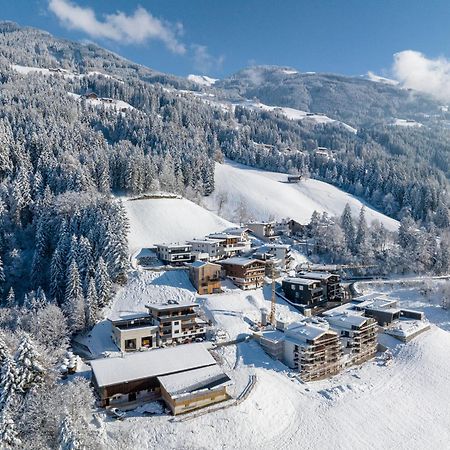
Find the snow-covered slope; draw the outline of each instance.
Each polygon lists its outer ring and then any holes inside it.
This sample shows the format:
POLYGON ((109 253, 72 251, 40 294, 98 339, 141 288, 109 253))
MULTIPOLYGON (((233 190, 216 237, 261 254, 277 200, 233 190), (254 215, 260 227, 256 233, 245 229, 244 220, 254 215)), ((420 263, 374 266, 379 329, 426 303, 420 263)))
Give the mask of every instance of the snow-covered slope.
POLYGON ((367 78, 371 81, 385 84, 393 86, 399 85, 399 81, 391 79, 377 75, 370 71, 368 72, 367 73, 367 78))
POLYGON ((130 223, 129 246, 132 253, 140 248, 149 246, 157 243, 182 241, 200 237, 215 231, 220 231, 233 225, 231 223, 188 200, 181 198, 157 198, 155 199, 127 200, 124 204, 130 223))
POLYGON ((199 75, 190 74, 187 78, 188 80, 203 86, 211 86, 217 82, 219 80, 203 75, 199 75))
POLYGON ((349 131, 356 134, 357 130, 349 125, 345 123, 331 118, 323 114, 313 113, 292 108, 285 107, 271 106, 262 103, 246 102, 240 105, 256 109, 260 109, 266 111, 271 111, 276 112, 281 114, 290 120, 297 120, 308 121, 317 124, 325 124, 340 125, 349 131))
MULTIPOLYGON (((349 203, 356 218, 362 205, 361 201, 353 196, 329 184, 311 179, 303 181, 297 184, 288 184, 286 174, 263 171, 239 164, 230 162, 223 164, 216 164, 215 175, 215 192, 209 197, 205 198, 204 202, 209 209, 224 217, 238 221, 237 210, 245 210, 249 218, 260 220, 267 219, 272 217, 278 219, 290 217, 304 223, 308 222, 314 210, 327 212, 333 215, 340 215, 346 203, 349 203)), ((366 217, 369 223, 376 219, 383 223, 390 231, 398 228, 398 222, 366 206, 366 217)))
MULTIPOLYGON (((134 109, 133 106, 126 102, 121 100, 109 98, 97 98, 93 99, 89 98, 85 98, 86 103, 96 107, 104 107, 110 109, 115 109, 118 111, 130 110, 134 109)), ((81 95, 70 92, 67 94, 78 101, 81 101, 81 95)))

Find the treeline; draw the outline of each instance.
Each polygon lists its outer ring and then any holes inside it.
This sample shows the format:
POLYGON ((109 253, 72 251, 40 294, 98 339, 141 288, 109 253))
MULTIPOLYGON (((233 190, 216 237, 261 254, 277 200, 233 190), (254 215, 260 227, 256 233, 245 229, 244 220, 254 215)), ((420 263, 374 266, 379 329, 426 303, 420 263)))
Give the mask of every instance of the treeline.
POLYGON ((331 263, 350 264, 360 266, 359 273, 372 273, 381 275, 414 273, 438 275, 447 274, 450 270, 450 233, 446 231, 440 231, 433 227, 427 229, 419 226, 408 214, 401 221, 398 231, 388 231, 381 222, 375 221, 368 226, 366 219, 364 206, 360 211, 359 217, 356 222, 353 218, 348 203, 340 217, 331 217, 325 213, 314 212, 308 225, 305 237, 313 241, 309 247, 312 259, 331 263))

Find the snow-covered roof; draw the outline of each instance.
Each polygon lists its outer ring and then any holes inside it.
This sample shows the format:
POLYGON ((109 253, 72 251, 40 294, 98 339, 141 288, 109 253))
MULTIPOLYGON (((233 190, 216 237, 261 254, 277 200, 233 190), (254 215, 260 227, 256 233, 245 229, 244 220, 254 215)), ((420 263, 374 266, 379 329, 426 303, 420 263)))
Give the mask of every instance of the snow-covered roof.
POLYGON ((159 248, 161 247, 170 248, 179 248, 190 247, 190 244, 184 243, 160 243, 162 244, 157 244, 155 245, 159 248))
POLYGON ((345 328, 354 326, 359 327, 363 326, 368 319, 369 319, 361 315, 345 313, 341 314, 332 316, 327 316, 326 319, 330 324, 333 327, 345 328))
POLYGON ((297 322, 288 326, 286 330, 286 339, 291 341, 295 341, 303 344, 308 340, 314 340, 320 337, 326 333, 331 331, 324 327, 313 325, 303 322, 297 322))
POLYGON ((310 271, 312 272, 302 272, 297 276, 312 279, 322 280, 326 280, 332 276, 336 276, 336 275, 331 273, 325 272, 316 272, 310 271))
POLYGON ((145 311, 141 312, 125 312, 117 311, 112 313, 108 319, 112 322, 124 321, 137 319, 148 318, 149 316, 148 312, 145 311))
POLYGON ((271 342, 276 343, 283 341, 286 337, 284 332, 277 330, 270 330, 266 331, 262 331, 262 338, 271 342))
POLYGON ((200 305, 197 303, 183 303, 179 304, 177 303, 169 304, 171 303, 167 303, 163 304, 150 304, 145 306, 150 310, 165 311, 167 310, 182 309, 194 307, 198 307, 200 305))
POLYGON ((209 265, 211 266, 215 266, 219 268, 222 267, 218 264, 215 264, 208 261, 196 261, 190 264, 192 267, 199 268, 209 265))
POLYGON ((242 257, 233 257, 228 259, 220 261, 220 264, 224 265, 240 265, 245 266, 256 262, 259 263, 263 263, 263 261, 255 259, 253 259, 242 257))
POLYGON ((192 245, 197 243, 204 244, 214 244, 218 246, 219 245, 219 241, 216 239, 210 238, 207 238, 203 239, 194 239, 190 241, 187 242, 192 245))
POLYGON ((124 357, 104 358, 91 361, 91 365, 92 371, 98 386, 102 387, 148 378, 160 376, 184 371, 217 364, 202 342, 193 344, 186 344, 168 348, 152 350, 125 355, 124 357))
POLYGON ((283 280, 284 281, 290 283, 305 285, 310 285, 318 282, 316 281, 318 280, 313 280, 305 278, 289 277, 288 277, 283 280))
POLYGON ((209 366, 182 372, 158 377, 159 381, 164 388, 172 397, 181 395, 222 385, 226 385, 231 383, 230 379, 217 364, 209 366))

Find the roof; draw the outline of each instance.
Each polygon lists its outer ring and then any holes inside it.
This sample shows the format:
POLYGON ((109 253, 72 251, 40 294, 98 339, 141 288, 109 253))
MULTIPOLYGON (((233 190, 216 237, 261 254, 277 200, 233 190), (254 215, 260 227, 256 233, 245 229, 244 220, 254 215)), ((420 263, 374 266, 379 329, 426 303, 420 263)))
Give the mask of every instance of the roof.
POLYGON ((230 265, 238 265, 245 266, 255 262, 264 264, 264 262, 260 260, 256 259, 251 259, 243 257, 233 257, 228 259, 220 261, 220 264, 225 265, 223 264, 230 265))
POLYGON ((282 280, 284 282, 299 284, 304 285, 308 285, 313 284, 318 282, 319 281, 305 278, 290 277, 288 277, 282 280))
POLYGON ((208 265, 213 266, 215 266, 219 268, 222 267, 218 264, 216 264, 206 261, 196 261, 192 263, 189 265, 195 268, 200 268, 208 265))
POLYGON ((331 326, 342 327, 344 328, 354 326, 359 327, 363 325, 369 319, 361 315, 345 313, 333 316, 327 316, 326 319, 330 324, 331 326))
POLYGON ((200 368, 168 375, 158 377, 159 382, 172 397, 194 392, 199 390, 210 389, 222 385, 230 384, 231 380, 222 370, 217 364, 200 368))
POLYGON ((331 277, 332 276, 336 276, 338 275, 332 273, 326 272, 316 272, 313 271, 309 272, 302 272, 297 275, 299 277, 313 279, 321 280, 325 280, 331 277))
POLYGON ((286 339, 292 341, 296 341, 302 343, 306 343, 307 340, 314 340, 320 337, 326 333, 330 332, 330 330, 326 328, 314 325, 309 324, 304 322, 297 322, 288 326, 286 330, 286 339))
POLYGON ((172 304, 166 303, 162 304, 149 304, 145 306, 146 308, 159 311, 173 310, 176 309, 183 309, 189 307, 197 307, 200 305, 197 303, 179 303, 181 304, 175 303, 172 304))
POLYGON ((239 239, 240 236, 238 235, 225 232, 222 232, 218 233, 213 233, 208 235, 207 237, 214 240, 219 239, 239 239))
POLYGON ((192 245, 185 243, 162 243, 160 244, 156 244, 156 247, 161 247, 174 248, 185 247, 189 247, 192 245))
POLYGON ((271 330, 267 331, 263 331, 261 338, 276 343, 284 341, 285 337, 285 333, 281 331, 277 330, 271 330))
POLYGON ((133 313, 117 311, 111 315, 108 319, 109 321, 114 322, 119 322, 137 319, 142 319, 150 317, 147 311, 139 312, 131 312, 133 313))
POLYGON ((193 245, 197 243, 204 244, 214 244, 218 246, 219 245, 219 241, 217 239, 207 238, 205 239, 194 239, 187 242, 191 245, 193 245))
POLYGON ((279 249, 290 250, 291 248, 291 246, 287 244, 273 244, 269 243, 264 245, 258 250, 263 251, 268 251, 271 249, 279 249))
POLYGON ((92 371, 98 386, 103 387, 148 378, 155 377, 202 367, 214 365, 216 364, 215 360, 202 343, 195 343, 193 344, 186 344, 168 348, 152 350, 130 354, 123 357, 117 357, 92 360, 91 365, 92 371))

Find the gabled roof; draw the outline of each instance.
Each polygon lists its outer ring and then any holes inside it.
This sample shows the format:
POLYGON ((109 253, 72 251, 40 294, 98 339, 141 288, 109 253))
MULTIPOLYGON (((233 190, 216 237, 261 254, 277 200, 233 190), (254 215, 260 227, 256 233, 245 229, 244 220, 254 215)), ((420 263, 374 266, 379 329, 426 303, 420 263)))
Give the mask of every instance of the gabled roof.
POLYGON ((200 268, 206 266, 215 266, 219 268, 222 267, 218 264, 217 264, 207 261, 196 261, 190 264, 189 265, 195 268, 200 268))
POLYGON ((235 265, 246 266, 256 262, 264 264, 264 261, 263 261, 256 259, 251 259, 243 257, 233 257, 228 259, 220 261, 221 266, 222 265, 235 265))
POLYGON ((305 285, 309 285, 313 284, 318 283, 318 280, 304 278, 292 277, 288 277, 284 279, 283 278, 283 282, 291 283, 296 284, 305 285))
POLYGON ((130 354, 123 357, 114 357, 91 360, 91 368, 97 384, 100 387, 108 386, 149 378, 195 369, 203 367, 216 365, 216 361, 201 342, 193 344, 186 344, 168 348, 152 350, 130 354))

